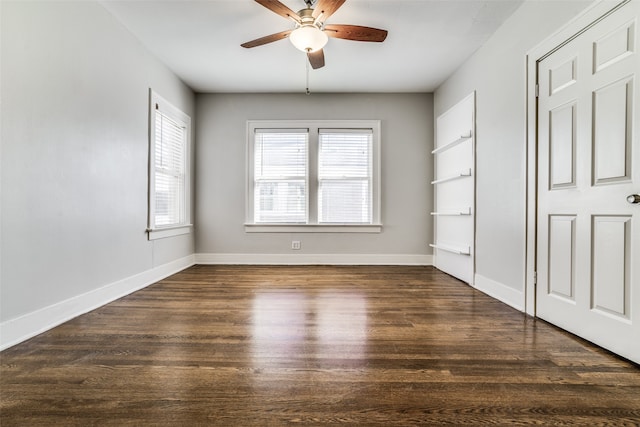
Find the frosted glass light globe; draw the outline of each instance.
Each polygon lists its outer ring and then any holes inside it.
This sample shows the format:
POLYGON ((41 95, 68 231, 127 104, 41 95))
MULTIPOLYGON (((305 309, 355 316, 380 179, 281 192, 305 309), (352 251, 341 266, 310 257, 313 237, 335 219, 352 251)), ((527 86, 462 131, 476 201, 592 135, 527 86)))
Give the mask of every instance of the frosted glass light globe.
POLYGON ((290 34, 289 38, 292 44, 298 49, 304 52, 314 52, 323 48, 328 43, 328 37, 325 33, 315 26, 311 25, 305 25, 307 26, 302 26, 296 29, 290 34))

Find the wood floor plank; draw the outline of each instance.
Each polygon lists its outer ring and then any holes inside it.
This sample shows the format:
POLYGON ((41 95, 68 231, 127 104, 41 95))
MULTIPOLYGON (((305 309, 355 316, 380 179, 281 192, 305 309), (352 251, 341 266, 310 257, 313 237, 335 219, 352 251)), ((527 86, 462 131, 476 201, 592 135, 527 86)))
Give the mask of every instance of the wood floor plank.
POLYGON ((296 424, 395 425, 640 425, 640 368, 553 326, 530 318, 431 267, 347 266, 195 266, 0 353, 0 426, 62 425, 273 426, 296 424))

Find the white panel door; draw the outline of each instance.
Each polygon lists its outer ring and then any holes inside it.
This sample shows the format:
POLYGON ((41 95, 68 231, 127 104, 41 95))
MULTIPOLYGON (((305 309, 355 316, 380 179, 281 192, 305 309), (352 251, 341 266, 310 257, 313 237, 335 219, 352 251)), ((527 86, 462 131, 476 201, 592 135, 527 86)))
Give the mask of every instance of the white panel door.
POLYGON ((434 159, 435 178, 433 182, 435 196, 434 227, 435 243, 431 245, 434 249, 434 265, 439 269, 473 286, 474 264, 474 240, 475 232, 474 211, 475 207, 474 148, 474 129, 475 93, 472 93, 436 119, 436 147, 433 151, 434 159))
POLYGON ((640 1, 634 0, 599 22, 540 62, 538 70, 539 91, 538 110, 538 218, 536 312, 537 316, 640 364, 640 204, 632 204, 626 199, 630 195, 640 193, 640 64, 638 52, 637 20, 640 7, 640 1))

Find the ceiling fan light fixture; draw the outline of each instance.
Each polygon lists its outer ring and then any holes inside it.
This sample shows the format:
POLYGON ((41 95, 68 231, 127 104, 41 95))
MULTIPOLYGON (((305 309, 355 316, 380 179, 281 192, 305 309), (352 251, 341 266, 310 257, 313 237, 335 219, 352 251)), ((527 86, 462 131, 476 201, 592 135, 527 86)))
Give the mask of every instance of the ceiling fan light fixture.
POLYGON ((328 43, 328 36, 315 25, 303 25, 292 32, 289 37, 292 44, 298 49, 304 52, 314 52, 323 48, 328 43))

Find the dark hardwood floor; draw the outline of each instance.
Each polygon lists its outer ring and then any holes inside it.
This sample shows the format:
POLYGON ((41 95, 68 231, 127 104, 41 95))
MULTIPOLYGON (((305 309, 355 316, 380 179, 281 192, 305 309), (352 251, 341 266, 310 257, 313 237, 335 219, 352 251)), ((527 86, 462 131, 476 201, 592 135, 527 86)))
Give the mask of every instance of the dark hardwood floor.
POLYGON ((532 319, 430 267, 329 267, 196 266, 0 353, 0 426, 64 425, 273 426, 293 424, 400 425, 640 425, 640 368, 543 322, 532 319))

